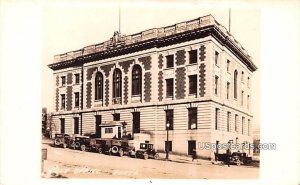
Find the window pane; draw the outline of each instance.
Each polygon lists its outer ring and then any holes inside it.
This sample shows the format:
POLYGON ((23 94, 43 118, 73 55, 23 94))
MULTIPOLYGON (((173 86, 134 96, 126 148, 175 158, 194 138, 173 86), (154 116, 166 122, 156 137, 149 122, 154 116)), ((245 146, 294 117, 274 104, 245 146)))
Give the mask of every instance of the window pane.
POLYGON ((167 94, 166 92, 168 98, 169 97, 173 97, 173 79, 168 79, 166 80, 167 90, 166 88, 167 92, 167 94))
POLYGON ((190 64, 197 63, 197 50, 191 50, 193 51, 189 51, 189 62, 190 64))
POLYGON ((197 75, 191 75, 193 76, 189 76, 189 94, 196 94, 197 92, 197 75))
POLYGON ((166 56, 167 64, 167 68, 175 67, 174 66, 174 55, 168 55, 170 56, 166 56))

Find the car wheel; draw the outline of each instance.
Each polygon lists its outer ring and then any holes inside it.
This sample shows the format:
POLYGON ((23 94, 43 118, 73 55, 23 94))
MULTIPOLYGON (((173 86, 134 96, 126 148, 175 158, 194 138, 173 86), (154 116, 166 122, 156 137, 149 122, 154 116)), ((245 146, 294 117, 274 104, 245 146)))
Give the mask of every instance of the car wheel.
POLYGON ((98 148, 98 153, 101 154, 102 154, 102 148, 100 148, 102 147, 98 148))
POLYGON ((123 150, 121 148, 119 151, 119 155, 121 158, 124 154, 123 150))
POLYGON ((111 151, 112 153, 117 154, 119 150, 120 149, 116 146, 113 146, 111 149, 111 151))
POLYGON ((154 156, 154 159, 158 159, 159 158, 159 154, 157 152, 154 156))
POLYGON ((237 166, 238 166, 242 165, 241 164, 240 160, 237 160, 237 164, 236 162, 237 166))
POLYGON ((54 145, 60 145, 60 141, 61 143, 60 139, 55 139, 54 141, 54 145))
POLYGON ((81 147, 81 151, 84 151, 85 153, 86 149, 86 146, 85 145, 81 145, 80 149, 81 147))
POLYGON ((144 154, 143 156, 145 160, 147 160, 149 156, 147 155, 149 154, 144 154))
POLYGON ((63 145, 64 150, 66 147, 67 149, 67 144, 65 142, 63 145))

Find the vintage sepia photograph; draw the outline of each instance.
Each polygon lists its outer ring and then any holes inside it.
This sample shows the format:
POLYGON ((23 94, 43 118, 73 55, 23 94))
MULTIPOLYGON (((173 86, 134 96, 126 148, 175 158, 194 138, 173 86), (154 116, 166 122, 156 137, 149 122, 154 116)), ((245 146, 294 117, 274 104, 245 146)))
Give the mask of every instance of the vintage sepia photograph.
MULTIPOLYGON (((42 71, 41 174, 41 178, 89 178, 112 179, 259 179, 260 165, 260 150, 262 146, 260 142, 259 100, 260 68, 261 12, 259 8, 234 7, 208 8, 198 5, 173 6, 160 3, 153 5, 141 4, 137 5, 121 4, 101 4, 101 6, 47 6, 42 9, 42 71)), ((264 149, 272 150, 276 148, 275 143, 263 143, 264 149)))
POLYGON ((262 2, 239 0, 234 1, 180 0, 171 1, 159 0, 130 1, 102 0, 51 1, 47 0, 0 0, 0 185, 69 185, 100 185, 104 184, 119 185, 201 184, 286 185, 300 185, 300 157, 300 111, 300 52, 300 0, 262 2))

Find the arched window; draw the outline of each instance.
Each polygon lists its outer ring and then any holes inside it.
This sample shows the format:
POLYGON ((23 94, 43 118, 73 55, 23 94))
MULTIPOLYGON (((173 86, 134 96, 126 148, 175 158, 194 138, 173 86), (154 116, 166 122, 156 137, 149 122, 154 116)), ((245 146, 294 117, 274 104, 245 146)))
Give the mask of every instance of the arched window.
POLYGON ((113 98, 121 97, 122 89, 122 77, 120 69, 115 69, 113 75, 113 98))
POLYGON ((234 97, 236 100, 237 96, 237 85, 238 73, 236 69, 234 72, 234 97))
POLYGON ((96 73, 95 82, 95 100, 102 100, 103 98, 103 77, 102 73, 98 72, 96 73))
POLYGON ((132 72, 132 95, 141 95, 142 79, 142 70, 140 66, 138 65, 134 65, 132 72))

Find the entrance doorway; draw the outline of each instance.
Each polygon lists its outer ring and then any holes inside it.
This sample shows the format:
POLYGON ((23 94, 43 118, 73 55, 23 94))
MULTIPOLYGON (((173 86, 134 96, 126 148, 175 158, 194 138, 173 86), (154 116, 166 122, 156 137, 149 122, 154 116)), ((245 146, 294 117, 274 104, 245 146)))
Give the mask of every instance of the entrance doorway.
POLYGON ((196 140, 189 140, 188 143, 188 155, 192 155, 193 150, 197 149, 196 148, 196 140))
POLYGON ((133 115, 133 133, 140 133, 140 112, 134 112, 132 113, 133 115))

